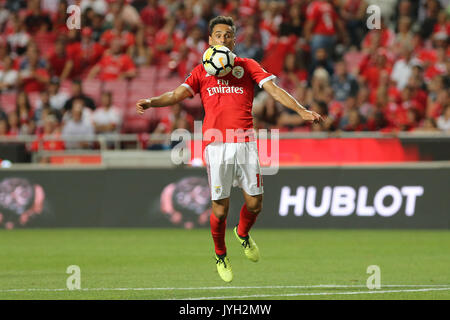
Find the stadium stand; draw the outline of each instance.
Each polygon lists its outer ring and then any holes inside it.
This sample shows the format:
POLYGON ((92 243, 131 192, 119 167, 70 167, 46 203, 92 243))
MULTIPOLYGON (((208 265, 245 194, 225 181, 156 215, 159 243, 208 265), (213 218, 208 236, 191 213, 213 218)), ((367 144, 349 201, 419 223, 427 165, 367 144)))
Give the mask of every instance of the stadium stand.
MULTIPOLYGON (((301 122, 276 102, 273 107, 269 99, 260 99, 255 117, 257 128, 278 128, 282 132, 326 132, 361 131, 398 132, 402 131, 433 132, 448 132, 449 103, 450 45, 450 6, 445 1, 433 0, 384 1, 381 5, 381 28, 369 30, 366 24, 369 15, 366 10, 376 0, 294 0, 282 1, 246 0, 238 2, 194 0, 189 1, 127 0, 114 1, 106 0, 89 1, 43 0, 18 1, 2 0, 0 4, 0 117, 7 122, 11 113, 16 112, 16 97, 24 91, 31 105, 30 120, 18 122, 37 131, 31 134, 38 134, 37 115, 53 114, 56 109, 52 98, 48 105, 42 106, 41 94, 50 84, 50 76, 61 80, 59 91, 72 95, 72 80, 80 80, 85 94, 98 106, 102 91, 112 91, 113 105, 120 109, 123 118, 120 133, 151 134, 170 112, 170 107, 150 110, 140 117, 134 112, 136 100, 164 93, 177 87, 198 62, 208 40, 208 20, 215 15, 229 15, 235 19, 239 52, 242 56, 255 58, 278 77, 277 81, 308 108, 319 108, 328 119, 325 124, 312 125, 301 122), (68 18, 67 9, 72 3, 82 6, 81 29, 69 30, 65 24, 68 18), (358 88, 340 102, 336 88, 344 87, 351 77, 358 88), (11 59, 19 77, 12 87, 7 85, 7 59, 11 59), (334 75, 338 61, 344 61, 348 77, 340 82, 334 75), (119 42, 122 51, 118 54, 110 50, 119 42), (92 78, 89 71, 99 66, 101 71, 92 78), (266 116, 270 110, 275 111, 270 119, 266 116)), ((202 120, 203 112, 200 96, 183 102, 182 107, 194 120, 202 120)), ((59 116, 55 132, 61 132, 71 110, 64 107, 59 116)), ((12 136, 23 134, 24 130, 9 129, 1 135, 12 136)), ((91 121, 89 116, 83 116, 84 121, 91 121)))

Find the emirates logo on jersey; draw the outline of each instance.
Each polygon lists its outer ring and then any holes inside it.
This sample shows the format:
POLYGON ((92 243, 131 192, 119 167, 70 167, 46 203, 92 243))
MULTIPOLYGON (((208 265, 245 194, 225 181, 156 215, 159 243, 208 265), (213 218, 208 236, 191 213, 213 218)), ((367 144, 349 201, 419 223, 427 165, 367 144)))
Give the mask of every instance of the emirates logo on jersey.
POLYGON ((229 80, 219 79, 217 79, 217 82, 218 86, 214 87, 210 87, 206 88, 210 97, 216 94, 241 94, 245 93, 243 87, 229 86, 229 80))

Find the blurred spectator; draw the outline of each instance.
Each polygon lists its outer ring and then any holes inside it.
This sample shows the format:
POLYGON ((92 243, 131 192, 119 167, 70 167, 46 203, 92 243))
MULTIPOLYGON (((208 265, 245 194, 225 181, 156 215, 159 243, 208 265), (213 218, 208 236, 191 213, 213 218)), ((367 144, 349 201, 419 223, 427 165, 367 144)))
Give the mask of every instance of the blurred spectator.
MULTIPOLYGON (((43 119, 43 128, 42 132, 37 135, 37 139, 32 143, 31 148, 32 151, 37 151, 41 150, 50 151, 58 151, 65 150, 65 144, 61 137, 61 130, 59 122, 57 117, 50 113, 43 119)), ((49 157, 41 157, 40 162, 42 163, 46 163, 50 162, 49 157)))
POLYGON ((121 48, 125 51, 135 43, 135 38, 133 34, 125 29, 124 21, 119 18, 114 18, 114 25, 113 29, 107 30, 103 33, 100 40, 100 44, 105 48, 110 48, 114 40, 118 40, 121 48))
POLYGON ((279 34, 282 36, 294 34, 298 37, 301 37, 303 33, 303 23, 301 15, 302 15, 301 8, 301 3, 294 3, 288 7, 287 16, 281 24, 279 28, 280 29, 279 34))
POLYGON ((440 9, 441 6, 438 0, 427 0, 425 3, 425 7, 426 9, 425 14, 425 18, 420 26, 421 34, 423 38, 427 38, 431 36, 433 32, 435 24, 437 23, 438 19, 438 15, 441 8, 440 9))
POLYGON ((333 119, 329 117, 327 117, 328 113, 328 109, 326 104, 322 101, 315 101, 317 100, 313 101, 311 105, 310 110, 318 113, 324 116, 324 120, 319 123, 308 123, 307 126, 309 126, 311 131, 315 132, 328 131, 330 130, 333 124, 333 119))
POLYGON ((11 48, 11 52, 14 57, 20 56, 26 52, 26 49, 31 38, 29 34, 26 32, 24 23, 22 22, 17 14, 12 14, 9 21, 11 25, 8 31, 8 25, 6 26, 7 42, 11 48))
POLYGON ((347 118, 347 124, 341 128, 344 131, 353 131, 357 132, 366 130, 366 127, 362 121, 361 116, 358 111, 357 109, 351 109, 348 111, 347 118))
POLYGON ((281 109, 277 102, 269 95, 265 91, 261 91, 255 99, 253 106, 252 112, 254 119, 255 123, 255 127, 259 129, 269 129, 275 127, 277 124, 281 109))
POLYGON ((447 99, 447 103, 443 110, 442 114, 437 120, 437 127, 441 130, 446 132, 450 132, 450 103, 447 99))
POLYGON ((425 70, 424 78, 428 80, 431 79, 437 75, 443 75, 448 74, 450 73, 448 68, 447 67, 450 60, 450 55, 447 55, 447 49, 444 47, 439 47, 435 50, 436 56, 435 61, 434 61, 428 65, 430 66, 425 70))
POLYGON ((4 63, 6 58, 9 57, 10 57, 10 51, 8 45, 2 41, 0 41, 0 70, 3 69, 4 69, 4 63))
POLYGON ((137 67, 147 66, 151 64, 153 56, 153 50, 149 47, 147 43, 146 44, 145 32, 144 28, 139 28, 136 34, 136 40, 134 44, 128 50, 128 54, 132 59, 134 63, 137 67))
POLYGON ((20 134, 34 134, 35 130, 34 113, 31 106, 29 99, 26 92, 20 91, 17 96, 15 113, 17 114, 18 125, 20 134))
POLYGON ((69 75, 69 71, 65 69, 68 61, 68 57, 66 53, 65 43, 64 39, 60 38, 55 43, 54 47, 52 51, 49 55, 48 58, 50 74, 51 77, 59 77, 64 81, 69 75))
MULTIPOLYGON (((154 81, 147 83, 140 80, 127 87, 126 95, 134 96, 133 90, 154 92, 158 81, 167 77, 182 78, 197 64, 207 44, 209 19, 220 14, 233 16, 237 27, 235 54, 239 56, 258 60, 266 70, 275 74, 280 85, 310 109, 321 111, 327 120, 320 124, 305 125, 293 110, 281 107, 262 93, 256 96, 254 105, 255 127, 300 131, 336 131, 342 123, 342 130, 375 130, 385 132, 403 130, 419 132, 437 130, 436 122, 444 116, 449 98, 450 50, 448 44, 450 33, 450 17, 443 1, 429 0, 413 1, 409 0, 391 1, 368 0, 272 1, 245 0, 221 1, 105 0, 5 0, 0 5, 0 91, 6 94, 1 97, 2 106, 11 111, 16 100, 15 88, 29 94, 36 111, 27 117, 27 109, 22 107, 22 115, 10 114, 11 130, 6 119, 0 126, 12 135, 34 131, 26 118, 36 123, 37 133, 42 133, 45 119, 48 114, 70 121, 72 103, 79 97, 83 102, 82 121, 90 121, 95 105, 94 101, 82 93, 81 81, 97 76, 100 81, 94 81, 90 92, 97 97, 102 89, 102 81, 133 77, 144 66, 153 65, 157 67, 154 81), (365 22, 367 5, 379 5, 382 14, 381 29, 367 30, 365 22), (82 5, 82 28, 70 30, 66 27, 67 9, 70 4, 82 5), (80 79, 79 83, 73 83, 71 96, 59 88, 59 81, 80 79)), ((179 117, 171 125, 190 128, 189 122, 179 117)), ((139 75, 146 78, 152 69, 148 68, 139 75)), ((160 125, 151 126, 161 128, 170 120, 163 118, 160 125)))
POLYGON ((68 99, 64 105, 64 110, 69 112, 72 108, 73 104, 75 100, 80 99, 84 102, 84 106, 94 111, 96 107, 93 99, 90 97, 84 94, 82 86, 82 82, 79 80, 74 80, 72 83, 72 95, 70 99, 68 99))
POLYGON ((70 118, 64 123, 62 131, 62 136, 65 140, 65 144, 67 149, 71 149, 88 148, 91 146, 91 142, 89 140, 81 141, 74 141, 69 138, 78 136, 83 137, 88 139, 94 136, 95 132, 94 127, 91 122, 83 119, 83 114, 84 104, 82 99, 76 99, 70 112, 70 118))
POLYGON ((276 36, 272 36, 269 41, 269 42, 265 48, 263 58, 261 64, 267 71, 272 73, 278 76, 281 72, 283 68, 285 57, 290 53, 295 52, 296 35, 291 35, 289 36, 284 36, 280 37, 276 36))
MULTIPOLYGON (((277 120, 277 127, 283 128, 292 129, 296 127, 299 127, 304 124, 304 121, 295 111, 288 108, 282 108, 280 112, 279 116, 277 120)), ((296 88, 296 90, 291 94, 299 101, 305 101, 307 89, 304 85, 296 88)))
POLYGON ((368 32, 363 39, 361 46, 364 52, 372 52, 376 51, 379 47, 386 48, 390 47, 394 44, 395 38, 395 33, 390 29, 386 26, 385 19, 382 14, 380 21, 380 29, 373 29, 368 32))
POLYGON ((202 29, 198 26, 194 26, 191 30, 186 40, 185 44, 180 47, 180 56, 172 55, 172 58, 176 61, 173 61, 173 65, 177 65, 177 69, 179 76, 183 78, 187 76, 192 69, 202 60, 203 53, 209 46, 207 42, 203 38, 202 29))
POLYGON ((258 40, 259 37, 257 33, 258 32, 253 25, 247 25, 244 30, 244 35, 242 40, 236 43, 235 49, 234 51, 238 57, 253 59, 257 61, 261 61, 263 54, 263 49, 258 40))
POLYGON ((330 86, 330 76, 328 72, 324 68, 320 67, 314 70, 310 83, 310 88, 308 91, 306 99, 308 101, 318 100, 323 101, 325 100, 324 96, 327 90, 330 86))
POLYGON ((102 35, 106 29, 104 22, 104 16, 99 14, 94 14, 92 18, 91 24, 92 34, 92 39, 97 43, 99 43, 102 35))
POLYGON ((413 53, 412 48, 410 44, 404 43, 401 48, 401 59, 397 60, 393 66, 391 77, 392 80, 396 82, 397 88, 401 90, 406 86, 412 73, 412 68, 414 63, 418 61, 413 59, 413 53))
POLYGON ((450 98, 448 89, 440 89, 436 91, 436 97, 429 100, 429 104, 427 104, 426 113, 426 117, 431 117, 436 119, 442 112, 445 106, 448 102, 450 98))
POLYGON ((334 66, 335 68, 335 72, 331 79, 331 86, 334 91, 334 96, 337 101, 345 101, 349 97, 356 97, 358 90, 358 84, 355 78, 347 73, 346 63, 342 60, 336 62, 334 66))
POLYGON ((45 66, 45 61, 39 59, 39 54, 36 48, 32 50, 30 46, 28 51, 27 49, 27 60, 24 60, 21 65, 21 69, 19 73, 19 83, 23 90, 28 93, 33 92, 38 92, 44 90, 49 81, 49 75, 45 66))
POLYGON ((87 9, 90 8, 96 13, 101 15, 105 15, 106 14, 108 10, 108 6, 107 1, 103 0, 81 0, 81 2, 80 7, 83 12, 87 9))
POLYGON ((331 0, 320 0, 312 2, 308 5, 304 35, 307 41, 310 42, 312 59, 315 59, 317 49, 322 48, 326 50, 329 57, 333 57, 335 45, 337 41, 338 35, 343 40, 348 42, 348 35, 347 35, 342 21, 331 3, 331 0))
POLYGON ((155 64, 163 66, 167 64, 171 58, 170 59, 170 55, 176 54, 179 50, 179 48, 183 42, 183 38, 182 34, 175 29, 176 25, 176 19, 169 16, 163 28, 156 33, 153 45, 153 49, 155 53, 154 60, 155 64))
MULTIPOLYGON (((392 47, 394 55, 397 57, 402 55, 402 48, 406 46, 411 46, 411 45, 413 41, 413 34, 411 30, 412 22, 410 17, 408 16, 402 16, 399 18, 398 25, 398 33, 397 33, 395 38, 395 42, 392 47)), ((411 50, 413 49, 412 47, 411 50)))
POLYGON ((8 113, 8 129, 9 127, 8 134, 10 136, 17 136, 21 134, 20 129, 20 125, 19 118, 16 111, 12 111, 8 113))
POLYGON ((0 137, 2 137, 9 136, 10 134, 8 119, 0 118, 0 137))
POLYGON ((25 24, 28 33, 33 34, 37 33, 39 31, 50 31, 52 28, 52 22, 49 14, 41 9, 41 5, 40 0, 28 0, 27 4, 27 8, 25 20, 25 24))
POLYGON ((341 10, 340 12, 344 21, 347 33, 348 33, 350 42, 349 44, 359 49, 361 41, 365 33, 366 28, 365 23, 367 4, 364 0, 343 0, 341 10))
POLYGON ((324 48, 318 48, 315 52, 315 58, 312 62, 309 68, 309 80, 311 76, 312 76, 316 69, 321 68, 325 69, 329 75, 332 75, 334 72, 333 66, 327 52, 324 48))
MULTIPOLYGON (((34 111, 34 119, 33 119, 36 125, 36 134, 38 134, 42 133, 44 125, 45 119, 50 113, 54 112, 54 109, 51 108, 49 96, 49 92, 48 91, 44 91, 40 93, 40 99, 38 100, 36 109, 34 111)), ((61 118, 60 116, 59 119, 61 118)))
POLYGON ((66 102, 70 99, 70 97, 66 92, 60 91, 60 81, 58 78, 54 77, 53 78, 52 77, 48 86, 49 100, 51 108, 57 110, 61 113, 64 109, 64 106, 66 102))
POLYGON ((298 87, 302 86, 306 86, 308 77, 308 73, 303 64, 301 59, 297 58, 297 56, 293 53, 289 53, 285 58, 284 67, 279 77, 280 85, 283 89, 292 94, 298 87))
POLYGON ((142 22, 146 25, 154 27, 155 29, 159 29, 163 27, 164 23, 165 15, 166 17, 167 12, 166 8, 160 5, 158 0, 146 0, 147 4, 142 10, 140 14, 142 22))
POLYGON ((358 107, 360 113, 363 117, 368 118, 375 110, 374 111, 375 107, 372 102, 371 104, 370 97, 370 92, 367 87, 368 86, 361 86, 358 91, 357 93, 356 104, 358 107))
POLYGON ((95 128, 95 132, 99 134, 114 133, 119 133, 122 120, 122 116, 120 110, 116 107, 112 105, 112 93, 108 91, 109 92, 103 92, 101 96, 101 102, 100 107, 95 110, 92 116, 93 123, 95 128))
POLYGON ((423 124, 412 131, 420 133, 421 132, 437 132, 440 130, 437 128, 436 121, 432 118, 425 118, 422 123, 423 124))
POLYGON ((360 81, 367 85, 369 89, 375 91, 380 84, 380 80, 384 74, 388 80, 391 73, 392 67, 387 51, 383 48, 380 48, 375 51, 373 55, 366 55, 361 63, 359 67, 360 71, 360 81))
POLYGON ((101 59, 90 71, 87 77, 89 79, 91 79, 98 75, 98 78, 103 81, 109 81, 121 79, 129 79, 135 77, 137 72, 133 61, 128 54, 122 53, 122 48, 120 40, 116 39, 111 42, 111 48, 104 53, 101 59))
MULTIPOLYGON (((68 15, 67 11, 68 7, 68 3, 67 0, 62 0, 58 1, 53 1, 53 3, 56 4, 56 10, 52 15, 53 27, 53 31, 58 35, 63 35, 67 33, 67 20, 69 15, 68 15)), ((47 0, 51 2, 52 2, 52 0, 47 0)))
POLYGON ((18 76, 19 74, 17 70, 13 69, 13 60, 8 56, 6 56, 3 61, 3 70, 0 69, 0 93, 3 92, 10 92, 17 88, 18 76))
POLYGON ((194 127, 194 118, 188 113, 183 109, 183 105, 181 103, 177 103, 171 107, 170 113, 166 115, 166 116, 162 118, 154 132, 155 133, 170 133, 179 128, 184 128, 190 131, 192 131, 194 127))
POLYGON ((90 71, 101 58, 104 52, 104 48, 93 40, 92 35, 93 33, 91 28, 86 27, 81 30, 81 41, 77 41, 67 46, 67 52, 68 60, 65 66, 63 75, 66 77, 78 77, 82 76, 83 77, 90 72, 90 71))
POLYGON ((116 19, 119 18, 123 20, 129 26, 134 29, 138 27, 142 22, 139 14, 135 7, 128 3, 130 0, 116 0, 110 3, 110 12, 114 14, 116 19))

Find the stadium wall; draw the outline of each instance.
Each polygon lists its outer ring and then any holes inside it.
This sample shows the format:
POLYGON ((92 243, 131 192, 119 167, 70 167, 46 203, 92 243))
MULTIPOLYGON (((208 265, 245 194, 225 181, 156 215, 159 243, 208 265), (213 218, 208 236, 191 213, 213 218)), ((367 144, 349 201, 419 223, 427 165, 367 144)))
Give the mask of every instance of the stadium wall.
MULTIPOLYGON (((9 169, 0 169, 0 228, 73 227, 179 227, 190 228, 205 227, 209 226, 210 198, 206 172, 204 168, 186 168, 168 169, 111 167, 55 168, 37 166, 33 168, 9 169)), ((353 228, 448 229, 450 213, 450 164, 442 162, 390 166, 346 166, 281 168, 275 176, 264 176, 264 207, 257 223, 260 228, 353 228)), ((234 226, 237 222, 243 199, 239 189, 235 187, 232 192, 228 226, 234 226)))

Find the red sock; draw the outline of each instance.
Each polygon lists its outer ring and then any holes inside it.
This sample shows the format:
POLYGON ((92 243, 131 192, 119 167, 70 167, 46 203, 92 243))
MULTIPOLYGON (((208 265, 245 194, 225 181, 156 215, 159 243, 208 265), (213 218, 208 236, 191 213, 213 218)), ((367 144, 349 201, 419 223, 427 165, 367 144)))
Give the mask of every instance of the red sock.
POLYGON ((258 215, 248 211, 246 204, 244 204, 241 209, 240 214, 240 218, 237 231, 238 235, 242 237, 246 237, 247 236, 249 231, 255 222, 258 215))
POLYGON ((226 219, 221 220, 214 215, 214 213, 211 213, 210 218, 211 233, 212 235, 215 247, 215 251, 217 255, 222 255, 226 254, 225 235, 226 223, 226 219))

